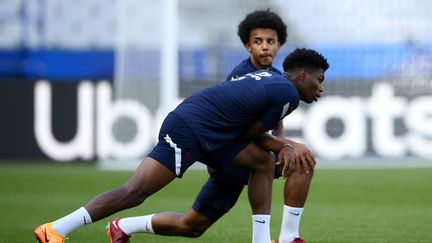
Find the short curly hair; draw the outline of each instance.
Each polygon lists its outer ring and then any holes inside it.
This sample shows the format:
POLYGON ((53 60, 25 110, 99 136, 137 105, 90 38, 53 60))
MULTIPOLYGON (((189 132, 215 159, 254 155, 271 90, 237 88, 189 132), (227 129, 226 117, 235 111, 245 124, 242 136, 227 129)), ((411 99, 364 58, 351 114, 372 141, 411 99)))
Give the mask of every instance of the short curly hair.
POLYGON ((287 27, 279 15, 267 9, 268 10, 258 10, 248 14, 243 21, 242 20, 238 26, 238 34, 243 44, 248 43, 250 37, 250 33, 253 29, 260 28, 268 28, 276 30, 278 37, 278 42, 282 45, 286 42, 287 34, 287 27))
POLYGON ((286 71, 292 70, 296 68, 320 68, 325 71, 329 68, 329 64, 324 56, 315 50, 311 49, 301 48, 297 48, 288 55, 285 59, 283 63, 283 70, 286 71))

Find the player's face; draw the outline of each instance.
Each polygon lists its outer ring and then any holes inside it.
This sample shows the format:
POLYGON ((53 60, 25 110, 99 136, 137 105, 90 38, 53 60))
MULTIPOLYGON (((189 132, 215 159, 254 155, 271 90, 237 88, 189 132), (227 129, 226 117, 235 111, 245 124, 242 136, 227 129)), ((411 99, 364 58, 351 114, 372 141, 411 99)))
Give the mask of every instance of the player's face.
POLYGON ((318 100, 321 96, 321 95, 324 90, 323 82, 325 78, 323 69, 313 70, 314 71, 310 70, 303 69, 300 74, 302 79, 300 95, 302 100, 307 103, 311 103, 318 100))
POLYGON ((258 70, 263 69, 269 69, 271 66, 273 61, 276 56, 280 46, 276 30, 267 28, 257 28, 252 30, 251 30, 250 34, 249 41, 245 46, 248 51, 249 51, 252 63, 258 70))

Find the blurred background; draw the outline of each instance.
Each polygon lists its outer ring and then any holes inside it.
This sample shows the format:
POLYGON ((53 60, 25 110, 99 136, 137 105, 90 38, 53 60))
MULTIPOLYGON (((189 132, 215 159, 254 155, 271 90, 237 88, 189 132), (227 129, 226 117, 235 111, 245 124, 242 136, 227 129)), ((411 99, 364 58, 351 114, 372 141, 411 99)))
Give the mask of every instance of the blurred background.
POLYGON ((165 1, 115 0, 0 0, 0 161, 32 161, 49 160, 61 162, 82 161, 96 161, 104 168, 134 168, 154 144, 161 121, 166 113, 181 100, 197 90, 223 81, 233 68, 248 55, 237 35, 237 26, 246 14, 255 10, 269 8, 281 15, 288 27, 288 41, 281 49, 274 64, 279 70, 285 56, 296 47, 314 48, 326 56, 331 66, 326 75, 324 96, 317 104, 302 106, 284 121, 287 136, 308 144, 322 161, 319 166, 359 166, 390 165, 405 166, 432 165, 432 3, 428 0, 350 0, 289 1, 277 0, 207 0, 165 1))

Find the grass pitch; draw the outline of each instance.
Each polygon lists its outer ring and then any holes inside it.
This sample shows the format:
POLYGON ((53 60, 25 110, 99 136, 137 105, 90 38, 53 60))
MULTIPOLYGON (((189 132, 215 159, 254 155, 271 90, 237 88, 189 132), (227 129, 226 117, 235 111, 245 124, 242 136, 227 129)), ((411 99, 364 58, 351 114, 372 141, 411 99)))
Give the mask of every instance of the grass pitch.
MULTIPOLYGON (((310 243, 385 242, 432 242, 432 168, 422 168, 412 169, 406 168, 386 169, 317 169, 301 222, 301 236, 310 243)), ((0 212, 3 220, 0 226, 0 242, 33 242, 33 229, 40 224, 59 218, 81 206, 98 193, 122 184, 128 179, 132 172, 99 171, 94 165, 32 164, 28 163, 24 164, 0 163, 0 212)), ((108 242, 105 229, 106 222, 115 216, 119 217, 148 214, 154 212, 173 210, 184 212, 189 209, 207 175, 206 171, 188 171, 183 179, 177 180, 136 208, 124 211, 106 219, 72 233, 69 237, 69 242, 108 242)), ((251 234, 251 215, 245 191, 234 209, 219 221, 202 236, 195 239, 138 234, 133 237, 133 242, 206 242, 210 243, 223 242, 250 242, 251 234)), ((283 179, 278 179, 274 183, 271 232, 273 238, 277 238, 281 220, 283 179)))

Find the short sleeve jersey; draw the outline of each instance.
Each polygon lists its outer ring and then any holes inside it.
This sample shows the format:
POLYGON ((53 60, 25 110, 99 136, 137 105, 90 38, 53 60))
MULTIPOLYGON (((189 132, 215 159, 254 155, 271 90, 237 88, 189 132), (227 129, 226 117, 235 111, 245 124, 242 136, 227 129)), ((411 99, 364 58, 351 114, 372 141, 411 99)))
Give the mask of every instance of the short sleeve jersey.
MULTIPOLYGON (((255 68, 250 60, 250 58, 247 58, 237 65, 228 76, 226 80, 231 80, 236 79, 241 76, 245 75, 245 74, 257 71, 257 69, 255 68)), ((269 70, 270 71, 280 74, 282 74, 281 71, 280 71, 272 66, 271 66, 269 70)))
POLYGON ((195 93, 183 101, 173 112, 183 119, 193 130, 203 149, 208 152, 216 150, 239 138, 249 127, 253 123, 258 120, 261 122, 265 129, 270 130, 276 125, 276 123, 297 108, 299 103, 299 95, 296 89, 286 77, 277 73, 269 71, 257 71, 245 75, 234 80, 221 83, 211 87, 203 89, 195 93))

